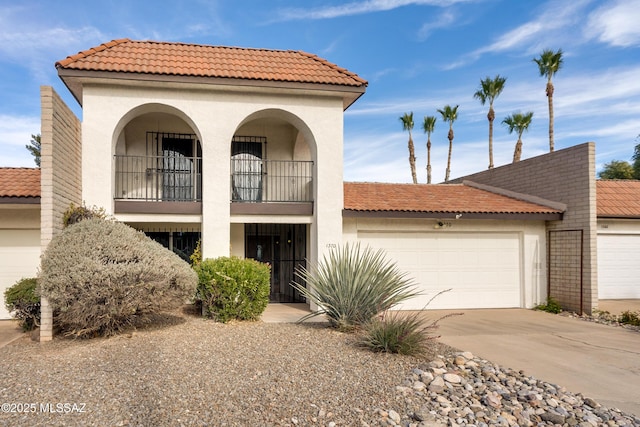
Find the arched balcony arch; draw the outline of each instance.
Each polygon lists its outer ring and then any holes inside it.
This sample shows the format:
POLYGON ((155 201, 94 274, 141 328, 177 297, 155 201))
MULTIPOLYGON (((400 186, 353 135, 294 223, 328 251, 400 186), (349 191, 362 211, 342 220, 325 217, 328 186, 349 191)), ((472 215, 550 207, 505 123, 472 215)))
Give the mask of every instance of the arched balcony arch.
POLYGON ((129 111, 119 122, 113 134, 114 172, 114 197, 116 213, 121 212, 138 213, 163 211, 169 213, 201 213, 202 187, 202 150, 198 131, 188 116, 176 108, 162 104, 145 104, 129 111))
POLYGON ((232 212, 276 213, 276 204, 293 212, 311 214, 314 197, 314 161, 316 150, 315 140, 311 131, 304 121, 294 114, 280 109, 265 109, 250 114, 238 125, 231 143, 230 151, 231 161, 231 201, 235 204, 250 204, 254 206, 232 206, 232 212))

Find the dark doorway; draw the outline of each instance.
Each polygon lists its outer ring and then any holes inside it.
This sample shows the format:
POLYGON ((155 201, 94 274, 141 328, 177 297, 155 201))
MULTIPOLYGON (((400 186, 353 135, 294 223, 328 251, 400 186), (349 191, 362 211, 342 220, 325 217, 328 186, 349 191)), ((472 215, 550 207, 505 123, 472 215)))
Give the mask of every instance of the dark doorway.
POLYGON ((270 302, 293 303, 307 301, 300 293, 291 286, 291 282, 297 279, 294 274, 297 265, 306 266, 306 240, 307 228, 305 224, 245 224, 245 257, 271 264, 271 283, 270 302))

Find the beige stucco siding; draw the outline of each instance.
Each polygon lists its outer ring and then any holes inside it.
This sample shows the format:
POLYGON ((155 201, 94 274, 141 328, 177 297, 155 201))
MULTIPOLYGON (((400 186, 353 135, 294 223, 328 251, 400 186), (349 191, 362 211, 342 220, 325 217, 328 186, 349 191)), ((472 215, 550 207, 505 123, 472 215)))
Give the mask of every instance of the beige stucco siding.
MULTIPOLYGON (((233 136, 244 124, 266 117, 279 119, 291 125, 282 127, 282 132, 293 132, 292 125, 310 147, 297 148, 297 154, 308 152, 314 163, 314 213, 311 233, 310 258, 314 259, 330 245, 342 241, 342 211, 343 118, 342 97, 334 95, 309 93, 305 96, 279 89, 252 91, 241 88, 226 90, 196 90, 192 88, 137 88, 85 84, 83 94, 83 198, 88 205, 104 206, 109 213, 113 213, 113 157, 124 127, 138 115, 152 112, 163 111, 180 118, 192 128, 202 144, 203 172, 202 217, 203 257, 212 257, 230 255, 230 144, 233 136)), ((288 152, 294 152, 294 145, 301 140, 297 134, 290 134, 288 152)), ((273 157, 284 155, 275 146, 273 157)))

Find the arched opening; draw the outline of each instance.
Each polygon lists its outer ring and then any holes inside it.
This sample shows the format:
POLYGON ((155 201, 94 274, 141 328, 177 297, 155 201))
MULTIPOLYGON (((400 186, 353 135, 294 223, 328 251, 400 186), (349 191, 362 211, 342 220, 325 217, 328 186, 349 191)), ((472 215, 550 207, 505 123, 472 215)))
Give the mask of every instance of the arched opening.
POLYGON ((265 202, 270 203, 311 203, 314 199, 314 162, 315 144, 311 133, 306 125, 294 115, 286 111, 273 109, 256 112, 245 119, 237 129, 231 142, 231 176, 232 202, 245 203, 265 202))
POLYGON ((187 262, 201 237, 202 187, 202 148, 198 131, 189 117, 179 110, 163 104, 145 104, 134 109, 121 118, 113 134, 113 144, 114 214, 127 216, 126 222, 174 252, 187 262))
POLYGON ((128 120, 121 125, 118 133, 115 137, 114 158, 115 167, 114 200, 119 201, 174 202, 202 202, 202 150, 199 137, 193 127, 175 112, 168 112, 166 106, 152 106, 146 105, 129 114, 128 120))
POLYGON ((232 224, 234 255, 258 260, 271 265, 271 278, 270 301, 288 303, 306 302, 304 297, 290 285, 295 278, 295 269, 306 264, 307 257, 310 252, 310 226, 313 222, 313 213, 315 162, 315 141, 309 128, 300 118, 284 110, 268 109, 251 114, 237 128, 232 139, 230 148, 231 170, 231 213, 253 215, 251 220, 243 219, 232 224), (286 215, 289 219, 284 223, 277 215, 286 215))

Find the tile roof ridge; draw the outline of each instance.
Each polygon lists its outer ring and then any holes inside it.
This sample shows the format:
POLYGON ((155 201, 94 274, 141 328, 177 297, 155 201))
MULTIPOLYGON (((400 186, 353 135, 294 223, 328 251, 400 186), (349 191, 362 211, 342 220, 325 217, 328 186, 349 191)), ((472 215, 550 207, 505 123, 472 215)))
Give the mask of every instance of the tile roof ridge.
POLYGON ((103 43, 98 46, 87 49, 83 51, 78 52, 77 54, 68 56, 64 59, 56 62, 55 65, 56 68, 61 67, 65 67, 70 64, 76 61, 87 57, 92 54, 106 50, 115 46, 129 42, 131 42, 131 40, 127 38, 120 39, 115 39, 108 42, 103 43))
POLYGON ((566 212, 567 208, 566 204, 559 202, 553 201, 536 196, 517 192, 493 186, 482 184, 467 180, 463 180, 462 184, 469 187, 508 197, 514 199, 543 206, 561 211, 566 212))
POLYGON ((453 187, 456 186, 463 186, 463 183, 453 183, 449 184, 439 183, 430 183, 432 184, 424 183, 418 183, 416 184, 408 182, 404 183, 382 182, 370 181, 344 181, 344 184, 359 184, 378 185, 401 186, 440 186, 444 187, 445 185, 453 187))

